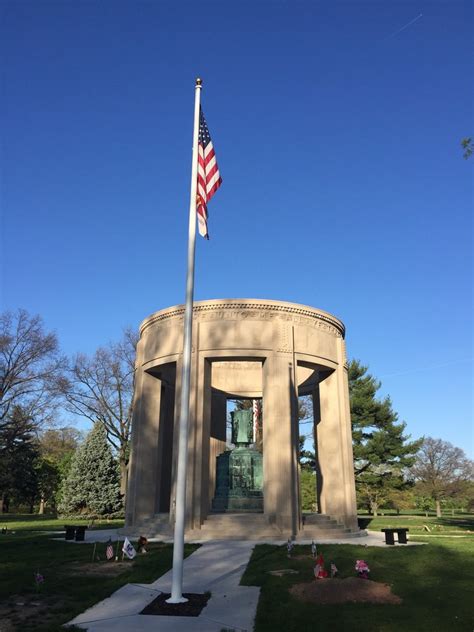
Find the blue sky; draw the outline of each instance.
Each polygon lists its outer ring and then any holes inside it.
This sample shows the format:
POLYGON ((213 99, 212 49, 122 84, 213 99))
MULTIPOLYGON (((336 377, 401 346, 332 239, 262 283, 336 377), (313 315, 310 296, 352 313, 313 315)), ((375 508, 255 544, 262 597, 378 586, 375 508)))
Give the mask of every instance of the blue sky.
POLYGON ((456 1, 342 2, 56 2, 3 0, 0 39, 3 67, 1 111, 2 308, 23 308, 43 316, 47 329, 56 330, 65 353, 90 352, 158 309, 183 302, 195 76, 204 77, 202 101, 224 182, 209 206, 211 241, 198 241, 195 298, 250 297, 290 300, 324 309, 340 317, 346 325, 348 354, 368 364, 413 437, 427 435, 444 438, 473 454, 472 416, 472 184, 474 160, 463 160, 459 140, 474 133, 472 110, 472 3, 456 1))

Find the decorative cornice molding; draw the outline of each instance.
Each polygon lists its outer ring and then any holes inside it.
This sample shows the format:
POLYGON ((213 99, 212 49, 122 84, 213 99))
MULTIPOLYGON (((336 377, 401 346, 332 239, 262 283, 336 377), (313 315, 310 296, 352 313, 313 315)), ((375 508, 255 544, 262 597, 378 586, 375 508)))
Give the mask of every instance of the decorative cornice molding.
MULTIPOLYGON (((308 306, 277 301, 269 301, 258 299, 219 299, 216 300, 194 302, 193 312, 198 321, 217 320, 263 320, 270 321, 276 317, 280 320, 292 321, 304 325, 312 325, 339 337, 345 338, 345 328, 342 322, 330 314, 308 306)), ((184 319, 184 305, 179 305, 156 312, 143 321, 140 328, 141 337, 146 329, 156 324, 164 324, 168 321, 184 319)))

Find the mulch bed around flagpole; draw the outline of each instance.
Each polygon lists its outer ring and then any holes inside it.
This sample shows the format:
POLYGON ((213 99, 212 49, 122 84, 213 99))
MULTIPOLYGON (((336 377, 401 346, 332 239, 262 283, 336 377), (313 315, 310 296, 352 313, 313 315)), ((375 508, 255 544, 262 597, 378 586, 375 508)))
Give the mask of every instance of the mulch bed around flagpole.
POLYGON ((197 617, 206 605, 211 595, 210 593, 198 594, 200 593, 183 593, 183 597, 188 598, 187 602, 175 604, 166 603, 166 600, 170 598, 171 593, 162 593, 142 610, 140 614, 150 615, 173 616, 180 616, 197 617))

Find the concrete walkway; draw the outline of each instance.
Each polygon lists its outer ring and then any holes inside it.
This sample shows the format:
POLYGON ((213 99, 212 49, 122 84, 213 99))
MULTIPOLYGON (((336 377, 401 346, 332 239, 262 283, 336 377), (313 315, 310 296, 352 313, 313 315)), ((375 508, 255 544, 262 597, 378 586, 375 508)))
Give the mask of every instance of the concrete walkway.
MULTIPOLYGON (((172 574, 171 570, 151 584, 128 584, 68 623, 95 632, 215 632, 220 632, 224 629, 239 632, 252 632, 260 591, 259 587, 238 586, 254 546, 263 542, 249 541, 211 541, 202 543, 201 547, 184 561, 184 581, 183 592, 203 593, 207 591, 211 592, 211 599, 198 617, 182 617, 147 615, 138 614, 162 592, 171 592, 172 574)), ((386 547, 383 532, 369 532, 366 537, 322 540, 317 544, 349 544, 363 547, 376 546, 386 547)), ((86 542, 123 539, 116 530, 86 531, 86 542)), ((414 546, 422 543, 408 542, 408 544, 395 546, 414 546)), ((271 544, 286 544, 286 541, 272 541, 271 544)), ((296 544, 310 544, 310 541, 297 541, 296 544)))
POLYGON ((172 571, 168 572, 151 584, 129 584, 122 587, 110 597, 99 603, 69 622, 92 632, 143 632, 147 631, 170 632, 219 632, 225 628, 240 632, 253 630, 253 624, 261 588, 255 587, 239 586, 240 579, 248 563, 255 542, 244 541, 226 542, 206 542, 184 562, 184 583, 183 592, 203 593, 209 590, 213 595, 199 617, 182 617, 147 615, 139 615, 140 611, 162 592, 171 592, 172 571))

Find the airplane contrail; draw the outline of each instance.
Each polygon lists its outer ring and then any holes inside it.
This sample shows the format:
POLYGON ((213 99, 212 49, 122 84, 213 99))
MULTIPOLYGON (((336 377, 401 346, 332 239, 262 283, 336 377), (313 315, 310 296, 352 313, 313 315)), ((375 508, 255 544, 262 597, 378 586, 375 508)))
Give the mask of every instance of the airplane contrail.
POLYGON ((385 38, 385 39, 389 39, 396 36, 397 35, 406 29, 417 21, 421 18, 423 14, 419 14, 419 15, 406 24, 396 31, 385 38))
POLYGON ((390 377, 407 375, 408 374, 418 372, 424 372, 430 370, 441 368, 454 365, 461 363, 468 362, 472 362, 473 358, 463 358, 461 359, 448 361, 441 363, 428 365, 423 367, 414 367, 410 369, 378 376, 380 379, 390 377))

